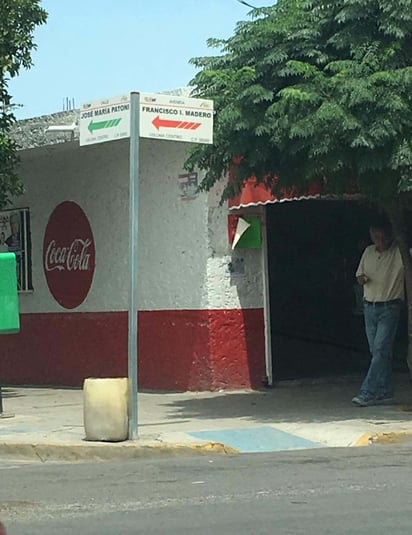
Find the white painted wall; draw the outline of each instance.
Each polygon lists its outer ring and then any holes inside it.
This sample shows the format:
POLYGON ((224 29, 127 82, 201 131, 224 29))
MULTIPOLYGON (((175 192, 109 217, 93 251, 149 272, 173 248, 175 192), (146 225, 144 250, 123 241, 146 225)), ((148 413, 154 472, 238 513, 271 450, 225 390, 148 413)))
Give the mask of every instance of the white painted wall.
MULTIPOLYGON (((227 208, 219 206, 222 185, 207 193, 200 193, 195 200, 181 200, 177 175, 183 172, 183 164, 188 146, 183 143, 141 139, 140 165, 139 212, 138 303, 141 310, 161 309, 248 308, 262 306, 261 250, 230 251, 227 234, 227 208), (237 258, 243 258, 245 274, 230 274, 227 263, 237 258)), ((31 216, 33 293, 20 295, 21 311, 25 313, 64 311, 48 290, 42 263, 43 238, 48 219, 55 207, 63 201, 72 200, 79 204, 89 219, 94 236, 96 249, 96 267, 92 287, 85 301, 75 311, 107 311, 126 310, 128 302, 128 224, 129 140, 124 140, 79 148, 78 141, 22 151, 21 173, 27 192, 17 200, 14 207, 29 207, 31 216)))
POLYGON ((195 200, 181 200, 177 176, 184 171, 182 167, 188 146, 184 143, 142 139, 141 148, 140 229, 140 260, 144 270, 140 279, 140 304, 142 309, 198 309, 207 308, 206 277, 207 255, 207 194, 201 192, 195 200))
MULTIPOLYGON (((29 206, 31 214, 33 293, 20 295, 22 312, 52 312, 65 310, 54 300, 48 289, 42 266, 42 251, 44 234, 49 216, 59 203, 68 200, 76 201, 86 213, 93 231, 96 248, 96 267, 92 287, 84 303, 76 311, 110 311, 127 309, 128 287, 128 195, 129 177, 128 140, 81 147, 75 142, 34 149, 22 152, 21 174, 26 188, 25 194, 16 201, 15 207, 29 206)), ((141 140, 141 155, 139 227, 139 309, 176 309, 201 308, 206 306, 205 281, 207 254, 207 194, 202 194, 192 201, 181 201, 177 177, 181 171, 187 146, 180 143, 141 140)))
POLYGON ((30 208, 31 221, 33 294, 20 294, 21 312, 55 312, 65 310, 54 299, 48 289, 42 263, 43 239, 49 217, 56 206, 63 201, 71 200, 79 204, 86 214, 92 227, 96 248, 96 267, 91 290, 83 304, 78 307, 76 311, 92 311, 124 309, 126 290, 125 262, 127 262, 127 210, 124 205, 128 194, 128 174, 127 143, 121 141, 103 146, 94 146, 82 148, 75 142, 28 150, 21 154, 21 174, 26 190, 24 196, 18 199, 14 206, 26 206, 30 208))
POLYGON ((209 254, 207 268, 208 307, 220 309, 231 308, 258 308, 263 306, 262 257, 262 249, 238 249, 232 250, 228 242, 228 214, 227 203, 220 207, 220 200, 224 185, 223 180, 209 192, 208 229, 209 254), (229 263, 243 266, 244 272, 231 272, 228 268, 229 263))

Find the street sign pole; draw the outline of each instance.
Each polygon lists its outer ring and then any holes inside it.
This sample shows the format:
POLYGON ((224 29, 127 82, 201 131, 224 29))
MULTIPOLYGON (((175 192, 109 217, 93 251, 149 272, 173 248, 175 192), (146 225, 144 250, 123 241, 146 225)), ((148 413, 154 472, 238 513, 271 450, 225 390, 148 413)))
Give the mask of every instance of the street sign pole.
POLYGON ((133 92, 115 97, 107 98, 83 104, 80 111, 79 131, 80 137, 80 146, 122 139, 130 137, 129 161, 129 242, 128 261, 129 268, 128 337, 128 372, 129 394, 129 439, 134 440, 138 438, 138 292, 137 284, 138 278, 138 216, 139 194, 139 137, 195 143, 213 144, 213 101, 209 100, 178 97, 173 95, 151 94, 133 92))
POLYGON ((129 156, 130 160, 129 167, 130 171, 129 190, 129 298, 128 321, 128 368, 130 411, 129 418, 129 439, 134 440, 138 438, 138 369, 137 365, 138 353, 138 302, 137 287, 138 265, 138 216, 139 194, 139 104, 140 98, 139 93, 133 92, 130 96, 130 152, 129 156))

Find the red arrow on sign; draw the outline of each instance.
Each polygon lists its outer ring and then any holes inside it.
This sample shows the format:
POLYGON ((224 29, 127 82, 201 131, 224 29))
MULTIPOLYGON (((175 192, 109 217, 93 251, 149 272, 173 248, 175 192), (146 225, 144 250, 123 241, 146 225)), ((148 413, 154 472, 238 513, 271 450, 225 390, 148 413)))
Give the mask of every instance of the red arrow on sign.
POLYGON ((190 122, 174 120, 161 119, 158 115, 152 122, 158 131, 160 127, 169 128, 175 128, 182 129, 195 130, 202 124, 198 122, 190 122))

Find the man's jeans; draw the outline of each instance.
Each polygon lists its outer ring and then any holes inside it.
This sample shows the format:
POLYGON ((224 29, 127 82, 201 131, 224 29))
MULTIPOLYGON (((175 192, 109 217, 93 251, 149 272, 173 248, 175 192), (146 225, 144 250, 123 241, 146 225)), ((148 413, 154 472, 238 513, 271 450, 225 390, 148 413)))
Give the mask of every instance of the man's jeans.
POLYGON ((364 310, 365 328, 370 351, 372 358, 368 372, 362 384, 360 392, 361 396, 367 399, 372 398, 384 398, 393 396, 392 373, 392 347, 396 335, 402 303, 401 299, 382 303, 364 303, 364 310))

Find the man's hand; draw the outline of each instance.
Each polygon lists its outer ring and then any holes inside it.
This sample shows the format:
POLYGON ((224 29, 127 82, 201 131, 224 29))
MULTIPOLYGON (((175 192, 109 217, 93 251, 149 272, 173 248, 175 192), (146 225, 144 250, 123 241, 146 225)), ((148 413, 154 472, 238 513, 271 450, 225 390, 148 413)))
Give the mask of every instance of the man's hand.
POLYGON ((366 275, 362 274, 357 277, 357 282, 361 285, 363 286, 364 285, 369 281, 369 279, 366 275))

